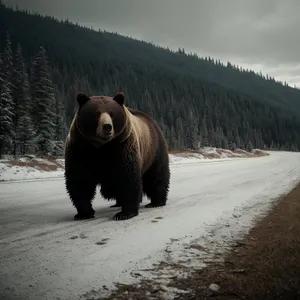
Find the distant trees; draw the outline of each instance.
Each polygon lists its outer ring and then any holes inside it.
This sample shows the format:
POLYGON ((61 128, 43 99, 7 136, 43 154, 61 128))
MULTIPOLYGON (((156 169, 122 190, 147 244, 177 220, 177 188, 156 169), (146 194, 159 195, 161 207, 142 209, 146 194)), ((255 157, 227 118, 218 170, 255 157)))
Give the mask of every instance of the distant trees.
POLYGON ((14 122, 13 122, 15 114, 14 113, 14 104, 12 96, 12 85, 11 81, 12 77, 12 62, 11 45, 9 36, 7 33, 3 56, 0 52, 0 159, 3 153, 8 149, 11 149, 15 137, 14 122))
POLYGON ((113 95, 121 90, 125 93, 127 106, 147 112, 156 120, 164 133, 171 149, 185 148, 196 149, 206 146, 249 149, 260 148, 282 149, 296 151, 300 150, 300 91, 270 77, 241 68, 230 63, 224 64, 219 60, 209 57, 201 59, 194 53, 188 53, 182 47, 174 51, 104 31, 96 31, 52 18, 10 9, 0 4, 0 40, 2 44, 0 48, 0 143, 0 154, 7 153, 17 154, 21 153, 62 154, 66 133, 74 114, 76 93, 83 91, 91 95, 113 95))
POLYGON ((14 115, 14 105, 8 80, 1 78, 0 101, 0 159, 3 153, 8 150, 12 149, 15 134, 13 121, 14 115))
POLYGON ((18 43, 16 48, 15 59, 13 60, 10 37, 8 33, 5 43, 2 58, 0 61, 0 145, 0 157, 5 153, 10 153, 15 155, 29 153, 39 153, 43 154, 52 153, 57 155, 62 154, 66 127, 64 114, 63 103, 59 102, 55 97, 55 92, 49 69, 49 65, 46 52, 44 48, 40 47, 39 51, 35 57, 32 64, 30 81, 28 74, 28 69, 25 63, 20 43, 18 43))
POLYGON ((30 88, 28 74, 26 69, 21 47, 18 43, 16 52, 14 74, 14 91, 13 96, 16 114, 15 113, 14 124, 15 133, 14 148, 13 152, 15 156, 18 151, 24 155, 30 149, 30 145, 34 145, 35 141, 36 130, 33 124, 32 118, 33 112, 33 103, 32 98, 30 92, 30 88))
POLYGON ((50 76, 47 57, 45 49, 42 47, 40 47, 40 51, 36 56, 33 62, 32 71, 32 81, 31 79, 32 95, 33 101, 35 105, 33 109, 33 121, 35 125, 36 131, 36 139, 37 147, 39 152, 44 153, 52 152, 54 145, 54 141, 56 129, 56 101, 54 95, 54 89, 52 81, 50 76))

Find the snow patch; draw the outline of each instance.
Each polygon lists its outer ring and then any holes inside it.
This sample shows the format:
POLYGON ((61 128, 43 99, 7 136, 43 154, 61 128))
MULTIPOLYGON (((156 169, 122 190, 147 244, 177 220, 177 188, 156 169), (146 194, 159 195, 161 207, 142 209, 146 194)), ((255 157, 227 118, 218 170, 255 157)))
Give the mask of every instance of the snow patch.
POLYGON ((16 181, 21 180, 40 179, 44 179, 56 177, 62 177, 64 173, 64 165, 50 161, 46 159, 37 158, 33 159, 27 157, 23 157, 17 160, 0 160, 0 181, 16 181))
MULTIPOLYGON (((4 160, 0 160, 0 181, 14 181, 52 178, 63 177, 64 171, 64 159, 59 159, 51 160, 43 158, 39 158, 32 155, 28 155, 14 160, 11 156, 7 156, 4 160), (56 170, 50 170, 52 166, 56 170), (49 169, 45 167, 49 165, 49 169)), ((239 149, 237 153, 229 150, 210 147, 207 147, 198 152, 186 151, 173 154, 169 154, 170 162, 171 165, 177 164, 205 162, 215 160, 221 161, 222 160, 228 160, 234 158, 248 157, 254 154, 239 149)))

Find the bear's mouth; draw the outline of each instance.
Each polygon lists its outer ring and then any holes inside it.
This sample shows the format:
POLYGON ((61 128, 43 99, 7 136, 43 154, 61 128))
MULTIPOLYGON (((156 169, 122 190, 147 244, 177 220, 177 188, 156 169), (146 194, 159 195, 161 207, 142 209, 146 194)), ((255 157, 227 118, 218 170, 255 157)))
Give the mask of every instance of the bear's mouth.
POLYGON ((108 133, 103 132, 98 136, 101 136, 105 138, 107 138, 108 136, 108 138, 112 136, 112 132, 108 132, 108 133))
POLYGON ((112 138, 113 134, 113 131, 106 131, 108 132, 101 130, 97 129, 96 132, 96 138, 101 140, 106 141, 112 138))
POLYGON ((110 133, 109 135, 105 135, 98 137, 102 140, 105 140, 106 141, 111 139, 112 135, 110 133))
POLYGON ((98 134, 96 135, 96 139, 97 139, 101 141, 108 141, 112 138, 113 134, 111 133, 106 134, 104 133, 100 133, 102 134, 98 134))

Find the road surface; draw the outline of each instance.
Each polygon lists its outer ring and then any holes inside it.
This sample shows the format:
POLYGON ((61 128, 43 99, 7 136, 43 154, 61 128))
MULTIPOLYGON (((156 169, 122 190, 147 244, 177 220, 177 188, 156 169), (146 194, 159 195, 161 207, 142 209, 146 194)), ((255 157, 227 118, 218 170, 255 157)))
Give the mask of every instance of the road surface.
MULTIPOLYGON (((117 222, 111 219, 119 208, 108 208, 113 202, 106 202, 98 194, 94 201, 96 213, 95 219, 87 221, 73 221, 75 210, 72 206, 65 191, 63 179, 8 183, 0 183, 0 299, 20 299, 24 300, 49 299, 88 299, 92 296, 101 296, 101 289, 103 285, 111 287, 112 283, 121 280, 129 280, 129 270, 148 267, 163 257, 164 251, 171 238, 186 239, 188 235, 191 239, 207 235, 207 228, 221 228, 222 224, 244 227, 230 222, 235 212, 240 211, 240 220, 251 220, 261 211, 267 208, 267 204, 273 199, 293 188, 300 178, 300 153, 272 152, 270 156, 254 158, 179 164, 172 166, 170 196, 166 208, 144 209, 143 206, 148 203, 147 199, 143 200, 139 216, 130 220, 117 222)), ((179 252, 184 253, 183 247, 179 252)))

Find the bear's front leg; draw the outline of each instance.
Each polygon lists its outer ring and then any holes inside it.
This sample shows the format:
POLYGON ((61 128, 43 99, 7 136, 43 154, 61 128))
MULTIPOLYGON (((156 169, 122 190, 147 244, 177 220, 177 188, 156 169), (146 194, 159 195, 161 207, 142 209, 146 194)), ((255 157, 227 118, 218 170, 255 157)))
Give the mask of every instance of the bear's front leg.
POLYGON ((126 220, 134 217, 138 215, 139 211, 139 206, 142 200, 142 177, 138 169, 134 170, 134 168, 130 170, 133 173, 126 175, 125 179, 121 179, 123 185, 119 189, 119 194, 117 197, 117 203, 121 203, 122 207, 122 211, 114 215, 114 220, 126 220))
POLYGON ((82 149, 77 148, 76 145, 70 145, 66 147, 65 158, 65 186, 67 191, 74 206, 76 207, 77 213, 74 217, 74 220, 83 220, 87 219, 94 218, 95 211, 92 206, 92 201, 95 196, 97 183, 95 181, 94 177, 90 171, 93 164, 88 160, 84 160, 82 157, 82 149))
POLYGON ((94 184, 85 180, 80 180, 74 178, 66 177, 66 188, 69 195, 73 204, 77 208, 77 213, 74 217, 74 220, 82 220, 94 218, 95 211, 92 207, 92 201, 95 196, 96 190, 96 184, 94 184))

